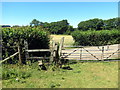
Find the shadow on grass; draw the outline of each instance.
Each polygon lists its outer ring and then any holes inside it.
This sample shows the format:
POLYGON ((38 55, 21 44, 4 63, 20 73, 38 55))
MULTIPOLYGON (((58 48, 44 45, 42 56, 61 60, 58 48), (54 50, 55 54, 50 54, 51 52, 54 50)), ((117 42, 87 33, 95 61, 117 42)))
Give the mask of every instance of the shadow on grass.
POLYGON ((64 66, 66 67, 62 67, 62 69, 68 70, 72 70, 74 69, 69 66, 64 66))

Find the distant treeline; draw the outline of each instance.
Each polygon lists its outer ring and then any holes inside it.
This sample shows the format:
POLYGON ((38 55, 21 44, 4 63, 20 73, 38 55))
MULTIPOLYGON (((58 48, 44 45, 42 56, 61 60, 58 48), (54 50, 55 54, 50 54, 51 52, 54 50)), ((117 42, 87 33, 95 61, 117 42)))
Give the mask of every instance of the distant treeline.
MULTIPOLYGON (((99 19, 97 18, 93 18, 95 19, 91 19, 84 21, 82 21, 79 23, 77 28, 72 28, 74 27, 70 25, 67 20, 63 20, 55 22, 47 23, 49 22, 42 22, 38 20, 34 19, 30 22, 30 27, 41 27, 45 29, 51 33, 52 34, 71 34, 71 32, 78 30, 82 31, 93 30, 107 30, 118 29, 120 26, 120 18, 114 18, 106 20, 99 19)), ((17 25, 14 25, 16 26, 12 26, 15 27, 21 27, 17 25)))
POLYGON ((47 23, 49 22, 41 22, 35 19, 31 21, 33 22, 29 23, 31 24, 29 25, 33 27, 40 26, 47 29, 50 33, 55 34, 69 34, 74 31, 78 30, 82 31, 93 30, 107 30, 118 29, 119 27, 120 22, 120 18, 114 18, 106 20, 99 19, 97 18, 93 18, 95 19, 91 19, 84 21, 83 21, 79 23, 77 28, 72 28, 74 27, 70 25, 67 20, 63 20, 55 22, 47 23))

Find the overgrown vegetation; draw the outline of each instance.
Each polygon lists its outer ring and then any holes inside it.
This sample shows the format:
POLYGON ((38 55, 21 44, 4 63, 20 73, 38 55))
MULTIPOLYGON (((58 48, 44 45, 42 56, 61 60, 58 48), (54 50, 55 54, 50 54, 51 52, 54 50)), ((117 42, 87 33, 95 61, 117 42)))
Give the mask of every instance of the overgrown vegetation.
MULTIPOLYGON (((23 52, 24 50, 24 40, 26 40, 27 41, 29 45, 27 46, 31 49, 38 49, 43 48, 41 49, 48 48, 49 48, 49 39, 50 41, 49 33, 43 29, 39 27, 18 27, 14 28, 2 28, 2 52, 3 59, 16 52, 17 52, 17 47, 19 44, 23 52)), ((14 62, 13 60, 12 62, 14 62)))
POLYGON ((74 37, 75 43, 76 45, 91 46, 96 46, 105 45, 110 44, 108 45, 112 44, 116 44, 120 43, 120 36, 119 38, 120 34, 120 31, 118 30, 108 30, 94 31, 88 30, 90 31, 75 31, 72 33, 73 39, 74 37))

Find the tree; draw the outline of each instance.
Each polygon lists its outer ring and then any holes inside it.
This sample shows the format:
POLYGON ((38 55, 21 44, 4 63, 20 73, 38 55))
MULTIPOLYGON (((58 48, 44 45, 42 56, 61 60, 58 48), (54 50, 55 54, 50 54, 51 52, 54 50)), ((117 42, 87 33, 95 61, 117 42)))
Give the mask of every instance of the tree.
POLYGON ((69 26, 69 24, 67 20, 61 20, 63 21, 52 22, 48 24, 47 23, 45 24, 50 32, 53 34, 62 34, 66 32, 69 26))
POLYGON ((119 18, 111 18, 113 19, 104 20, 104 29, 108 29, 109 30, 114 29, 118 29, 118 27, 120 22, 119 18))
POLYGON ((78 29, 83 31, 90 30, 102 30, 104 24, 102 19, 94 18, 95 19, 86 20, 88 21, 83 21, 78 24, 78 29))
POLYGON ((37 26, 41 24, 41 22, 35 19, 34 18, 30 24, 30 26, 37 26))

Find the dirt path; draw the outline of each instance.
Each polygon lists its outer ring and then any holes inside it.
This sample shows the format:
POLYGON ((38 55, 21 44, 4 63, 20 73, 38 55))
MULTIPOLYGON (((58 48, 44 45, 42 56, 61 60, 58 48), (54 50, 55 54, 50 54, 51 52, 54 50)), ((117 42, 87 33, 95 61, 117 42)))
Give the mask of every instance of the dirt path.
POLYGON ((64 58, 66 55, 66 59, 77 60, 99 60, 97 59, 101 60, 102 58, 107 59, 114 59, 118 58, 118 54, 120 54, 117 50, 118 50, 118 47, 120 44, 113 44, 115 45, 105 46, 104 47, 104 52, 103 53, 105 54, 102 55, 102 46, 98 47, 97 46, 91 47, 86 47, 82 48, 82 51, 81 48, 68 49, 62 50, 63 56, 64 58))

